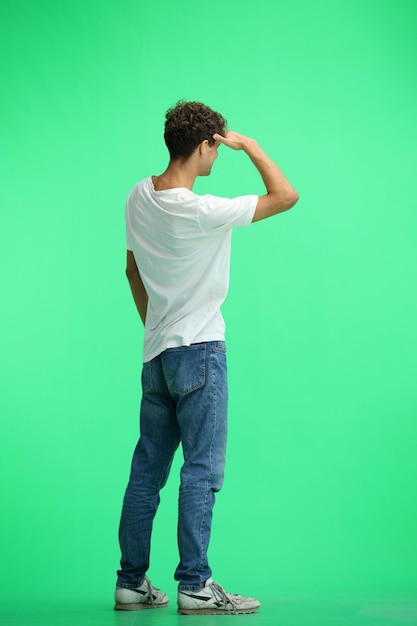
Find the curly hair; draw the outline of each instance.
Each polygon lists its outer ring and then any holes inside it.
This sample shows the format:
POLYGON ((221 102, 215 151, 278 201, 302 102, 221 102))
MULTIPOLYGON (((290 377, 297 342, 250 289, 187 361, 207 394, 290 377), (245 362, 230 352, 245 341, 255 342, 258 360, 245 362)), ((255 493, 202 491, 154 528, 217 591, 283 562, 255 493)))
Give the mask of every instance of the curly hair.
POLYGON ((224 135, 227 126, 227 122, 222 115, 214 111, 202 103, 198 102, 191 102, 180 100, 175 106, 170 108, 166 113, 166 117, 164 137, 166 145, 169 151, 171 160, 185 160, 190 157, 200 143, 205 140, 208 140, 210 146, 214 145, 213 135, 216 133, 224 135))

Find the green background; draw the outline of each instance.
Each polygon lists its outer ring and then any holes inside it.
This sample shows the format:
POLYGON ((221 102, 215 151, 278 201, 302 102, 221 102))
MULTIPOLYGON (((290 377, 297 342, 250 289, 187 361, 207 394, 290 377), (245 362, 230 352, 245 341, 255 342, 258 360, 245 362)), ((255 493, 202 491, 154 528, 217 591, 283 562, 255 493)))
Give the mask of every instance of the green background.
MULTIPOLYGON (((1 347, 0 351, 2 504, 0 521, 2 602, 13 606, 23 592, 30 602, 57 601, 111 603, 118 558, 117 532, 121 503, 138 430, 139 383, 143 332, 125 278, 124 202, 131 187, 146 175, 161 173, 168 161, 163 138, 164 111, 181 98, 203 101, 229 119, 229 128, 254 137, 290 179, 301 198, 293 210, 234 233, 230 293, 222 311, 226 319, 230 383, 230 433, 226 482, 217 500, 210 555, 215 577, 229 590, 253 595, 298 590, 375 590, 382 593, 416 590, 417 374, 416 59, 416 6, 412 0, 291 1, 225 2, 54 1, 1 3, 1 296, 1 347)), ((180 459, 178 455, 155 524, 150 575, 156 584, 173 593, 176 562, 176 504, 180 459)), ((211 177, 198 180, 194 191, 229 196, 264 192, 261 178, 246 155, 222 148, 211 177)))

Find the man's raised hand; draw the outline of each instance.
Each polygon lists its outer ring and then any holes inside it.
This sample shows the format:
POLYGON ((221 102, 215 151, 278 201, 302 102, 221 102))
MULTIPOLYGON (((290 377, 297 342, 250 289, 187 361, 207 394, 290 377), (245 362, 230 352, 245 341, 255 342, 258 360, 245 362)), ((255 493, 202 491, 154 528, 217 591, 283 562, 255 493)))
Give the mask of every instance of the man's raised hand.
POLYGON ((233 131, 226 131, 225 136, 218 134, 217 133, 213 135, 214 140, 219 142, 227 146, 232 149, 237 150, 246 150, 248 146, 252 143, 256 144, 255 140, 243 135, 233 131))

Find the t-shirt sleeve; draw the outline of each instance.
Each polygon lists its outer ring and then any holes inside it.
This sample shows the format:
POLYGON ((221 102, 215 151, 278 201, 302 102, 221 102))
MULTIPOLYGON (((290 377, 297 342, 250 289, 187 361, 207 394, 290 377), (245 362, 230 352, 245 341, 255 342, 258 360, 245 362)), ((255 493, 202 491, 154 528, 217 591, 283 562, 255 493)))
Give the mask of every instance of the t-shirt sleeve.
POLYGON ((125 215, 126 237, 126 247, 128 251, 133 251, 133 237, 131 228, 130 223, 130 209, 131 195, 133 194, 130 194, 126 202, 125 209, 125 215))
POLYGON ((131 235, 130 230, 128 224, 126 227, 126 247, 128 251, 133 251, 133 246, 131 242, 131 235))
POLYGON ((200 197, 198 204, 198 217, 201 228, 206 232, 210 232, 216 230, 229 230, 236 227, 247 226, 252 222, 258 200, 258 195, 248 195, 236 197, 231 199, 219 197, 211 195, 205 195, 200 197))

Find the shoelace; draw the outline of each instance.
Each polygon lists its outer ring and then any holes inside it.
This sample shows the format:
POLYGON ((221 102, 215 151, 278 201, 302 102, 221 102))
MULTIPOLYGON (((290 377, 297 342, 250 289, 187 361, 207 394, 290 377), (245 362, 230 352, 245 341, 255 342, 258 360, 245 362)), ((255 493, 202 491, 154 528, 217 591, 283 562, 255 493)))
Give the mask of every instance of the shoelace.
POLYGON ((231 611, 235 610, 237 607, 237 603, 240 598, 237 594, 231 594, 227 592, 217 583, 214 582, 210 585, 217 600, 222 601, 227 609, 231 611), (231 608, 228 607, 231 605, 231 608))
POLYGON ((157 593, 155 593, 155 599, 154 596, 154 590, 159 592, 159 589, 155 588, 152 586, 148 577, 145 577, 145 580, 147 588, 147 592, 149 596, 148 604, 154 605, 157 599, 157 593))

